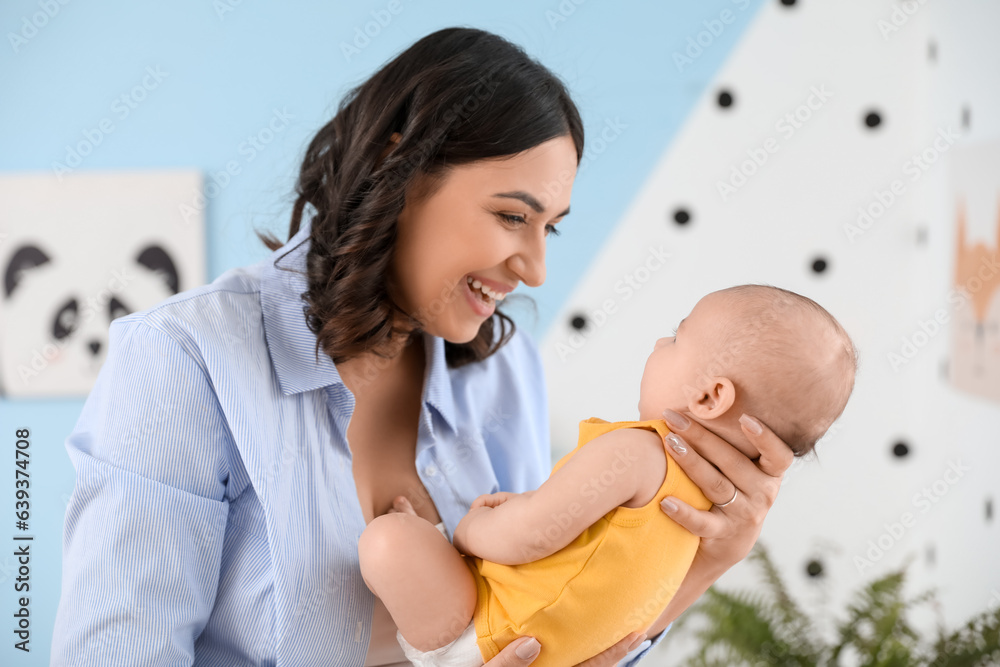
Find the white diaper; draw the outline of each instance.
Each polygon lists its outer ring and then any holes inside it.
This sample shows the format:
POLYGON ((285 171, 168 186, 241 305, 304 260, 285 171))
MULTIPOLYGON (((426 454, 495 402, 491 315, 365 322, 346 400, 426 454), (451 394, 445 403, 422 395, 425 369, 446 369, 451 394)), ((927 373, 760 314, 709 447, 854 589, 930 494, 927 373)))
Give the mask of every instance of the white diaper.
MULTIPOLYGON (((408 643, 398 630, 395 637, 402 648, 405 656, 413 665, 420 667, 480 667, 484 664, 481 653, 477 644, 477 638, 473 621, 468 626, 459 637, 449 644, 434 650, 426 652, 420 651, 408 643)), ((443 522, 440 522, 434 526, 450 541, 443 522)))
POLYGON ((473 621, 468 626, 462 634, 451 643, 428 652, 420 651, 409 644, 397 630, 396 637, 403 650, 405 657, 414 665, 418 667, 480 667, 484 665, 482 655, 477 644, 477 638, 473 621))

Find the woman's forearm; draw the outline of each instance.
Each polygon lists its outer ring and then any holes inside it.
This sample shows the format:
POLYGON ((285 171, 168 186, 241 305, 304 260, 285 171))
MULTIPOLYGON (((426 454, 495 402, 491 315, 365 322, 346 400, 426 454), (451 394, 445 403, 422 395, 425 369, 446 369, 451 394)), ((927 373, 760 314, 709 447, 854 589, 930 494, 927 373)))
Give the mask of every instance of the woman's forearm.
POLYGON ((718 579, 727 570, 706 564, 696 557, 677 591, 659 618, 646 631, 648 636, 653 636, 662 631, 672 623, 718 579))

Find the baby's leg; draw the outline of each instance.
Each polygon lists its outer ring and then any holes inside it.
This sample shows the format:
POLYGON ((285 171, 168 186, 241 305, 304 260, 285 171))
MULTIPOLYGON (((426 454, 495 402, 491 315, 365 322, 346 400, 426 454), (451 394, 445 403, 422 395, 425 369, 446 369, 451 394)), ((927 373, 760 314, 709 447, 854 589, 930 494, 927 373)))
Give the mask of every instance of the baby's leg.
POLYGON ((365 528, 359 541, 359 554, 362 576, 369 589, 382 600, 404 638, 417 650, 428 651, 450 644, 465 630, 473 616, 477 595, 473 577, 459 552, 430 522, 414 514, 399 512, 378 516, 365 528))

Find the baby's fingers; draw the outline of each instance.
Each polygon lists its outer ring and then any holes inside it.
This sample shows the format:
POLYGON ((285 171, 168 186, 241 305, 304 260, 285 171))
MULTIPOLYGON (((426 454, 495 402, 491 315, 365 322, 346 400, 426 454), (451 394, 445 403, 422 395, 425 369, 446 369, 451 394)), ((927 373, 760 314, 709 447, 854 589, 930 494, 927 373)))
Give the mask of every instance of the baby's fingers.
POLYGON ((513 494, 506 492, 499 492, 492 494, 480 495, 471 505, 470 510, 479 507, 486 506, 495 508, 508 500, 513 494))

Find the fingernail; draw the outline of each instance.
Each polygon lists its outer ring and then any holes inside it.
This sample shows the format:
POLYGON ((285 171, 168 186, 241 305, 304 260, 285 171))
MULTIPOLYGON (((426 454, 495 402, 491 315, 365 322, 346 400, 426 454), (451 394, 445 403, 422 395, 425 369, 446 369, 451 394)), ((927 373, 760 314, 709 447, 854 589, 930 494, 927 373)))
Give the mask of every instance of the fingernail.
POLYGON ((668 511, 671 512, 676 512, 678 508, 676 504, 672 502, 669 498, 665 498, 661 501, 660 505, 668 511))
POLYGON ((530 659, 536 656, 540 650, 540 644, 536 639, 530 638, 529 640, 522 643, 515 650, 515 654, 522 659, 530 659))
POLYGON ((756 435, 760 435, 762 432, 762 426, 753 418, 743 413, 739 420, 748 431, 756 435))
POLYGON ((681 414, 669 409, 664 409, 662 413, 664 419, 673 430, 685 430, 690 424, 689 420, 681 414))
POLYGON ((687 451, 683 441, 679 436, 673 433, 671 433, 666 436, 666 440, 670 443, 671 448, 679 455, 684 455, 687 451))
POLYGON ((637 638, 630 646, 628 650, 630 652, 634 650, 646 639, 647 635, 644 633, 637 638))

